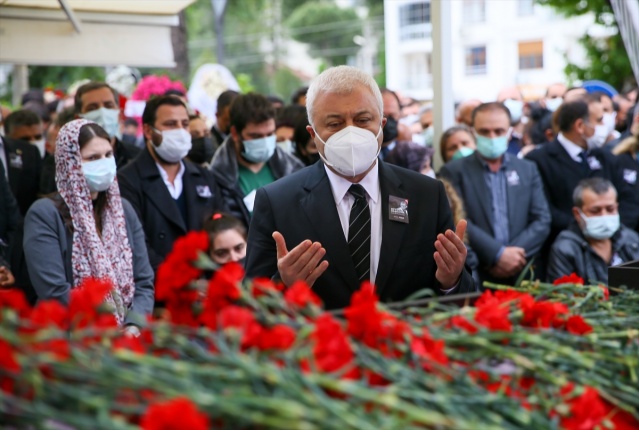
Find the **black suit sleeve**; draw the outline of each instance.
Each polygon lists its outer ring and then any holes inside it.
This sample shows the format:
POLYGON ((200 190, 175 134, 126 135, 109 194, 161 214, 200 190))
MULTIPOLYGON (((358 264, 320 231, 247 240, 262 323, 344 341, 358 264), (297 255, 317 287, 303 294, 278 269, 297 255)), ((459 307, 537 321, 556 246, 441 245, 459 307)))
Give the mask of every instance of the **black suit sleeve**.
POLYGON ((249 230, 248 238, 246 276, 250 278, 259 277, 266 277, 271 278, 277 275, 277 250, 272 234, 276 230, 274 216, 269 197, 264 188, 257 189, 254 207, 254 213, 258 213, 261 215, 252 217, 249 230))
MULTIPOLYGON (((135 211, 141 224, 144 228, 144 221, 142 215, 143 207, 142 209, 143 201, 142 191, 130 180, 129 176, 118 174, 118 181, 120 189, 121 197, 129 202, 135 211)), ((148 239, 145 234, 146 246, 150 264, 155 274, 159 266, 164 259, 154 251, 148 239)))

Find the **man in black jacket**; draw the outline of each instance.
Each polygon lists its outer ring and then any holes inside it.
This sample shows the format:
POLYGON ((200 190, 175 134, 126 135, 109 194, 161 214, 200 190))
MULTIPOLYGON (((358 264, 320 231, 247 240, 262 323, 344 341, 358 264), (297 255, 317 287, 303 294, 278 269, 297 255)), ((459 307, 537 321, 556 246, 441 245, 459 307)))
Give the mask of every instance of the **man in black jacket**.
POLYGON ((387 120, 383 117, 382 97, 378 86, 370 76, 352 67, 340 66, 326 70, 312 82, 307 95, 308 130, 315 142, 323 160, 258 190, 248 238, 247 277, 279 277, 287 287, 299 280, 305 281, 322 300, 327 309, 346 307, 352 295, 364 281, 373 282, 382 301, 399 301, 424 288, 431 288, 441 294, 475 291, 471 276, 464 268, 466 249, 460 237, 464 235, 465 221, 461 221, 456 236, 446 194, 441 183, 418 173, 388 164, 378 159, 382 138, 382 129, 387 120))
POLYGON ((276 145, 276 132, 275 113, 270 103, 264 96, 256 94, 239 95, 233 103, 230 110, 231 134, 224 142, 214 156, 210 167, 219 185, 231 213, 240 219, 248 226, 252 212, 257 189, 302 168, 303 164, 295 157, 288 154, 276 145))
POLYGON ((551 282, 563 276, 575 273, 587 282, 600 282, 608 284, 608 267, 639 259, 639 234, 620 224, 616 190, 609 180, 597 177, 582 180, 574 191, 572 212, 573 220, 567 229, 560 233, 552 247, 549 261, 548 278, 551 282))
POLYGON ((176 239, 192 230, 200 230, 206 217, 213 212, 227 210, 218 188, 209 171, 187 160, 183 160, 191 147, 191 137, 188 130, 189 118, 186 106, 180 99, 174 96, 161 96, 148 101, 142 117, 146 147, 135 160, 119 171, 118 178, 122 196, 132 204, 140 219, 145 232, 150 262, 155 272, 166 256, 171 250, 176 239))

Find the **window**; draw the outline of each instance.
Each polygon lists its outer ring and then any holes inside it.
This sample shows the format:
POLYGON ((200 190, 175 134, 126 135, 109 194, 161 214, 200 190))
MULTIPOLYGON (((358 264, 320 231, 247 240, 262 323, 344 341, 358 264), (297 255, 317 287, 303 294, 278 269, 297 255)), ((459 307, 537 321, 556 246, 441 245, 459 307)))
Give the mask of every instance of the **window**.
POLYGON ((429 38, 431 34, 431 27, 430 22, 431 18, 430 7, 430 2, 419 2, 403 5, 400 8, 400 17, 399 21, 400 35, 400 40, 419 39, 429 38))
POLYGON ((519 42, 518 48, 519 68, 520 70, 537 69, 543 68, 543 41, 533 41, 529 42, 519 42))
POLYGON ((485 0, 463 0, 463 19, 465 23, 478 23, 486 21, 486 5, 485 0))
POLYGON ((534 11, 534 0, 518 0, 518 15, 521 16, 526 16, 533 15, 534 11))
POLYGON ((486 74, 486 46, 479 46, 477 47, 472 47, 466 48, 466 74, 486 74))

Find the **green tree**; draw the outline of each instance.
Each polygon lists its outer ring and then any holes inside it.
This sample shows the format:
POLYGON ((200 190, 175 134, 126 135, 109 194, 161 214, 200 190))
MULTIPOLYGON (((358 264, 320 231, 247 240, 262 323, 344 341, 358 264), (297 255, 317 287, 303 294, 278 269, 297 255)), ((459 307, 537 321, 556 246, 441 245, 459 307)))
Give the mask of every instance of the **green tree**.
POLYGON ((362 23, 354 8, 341 8, 331 1, 305 3, 295 9, 287 21, 291 37, 300 42, 310 44, 310 54, 315 57, 323 59, 328 65, 346 64, 349 57, 355 55, 359 47, 354 43, 353 38, 362 32, 362 23))
POLYGON ((561 15, 568 17, 578 16, 590 13, 595 15, 595 23, 617 31, 613 36, 606 38, 594 38, 586 34, 579 40, 585 49, 589 64, 584 67, 569 63, 564 69, 569 81, 597 79, 607 82, 617 89, 622 90, 636 84, 628 55, 622 40, 609 0, 535 0, 540 4, 552 7, 561 15))
POLYGON ((29 84, 30 88, 44 88, 48 87, 65 89, 78 80, 87 79, 103 81, 105 78, 105 69, 102 67, 77 67, 55 66, 29 66, 29 84))

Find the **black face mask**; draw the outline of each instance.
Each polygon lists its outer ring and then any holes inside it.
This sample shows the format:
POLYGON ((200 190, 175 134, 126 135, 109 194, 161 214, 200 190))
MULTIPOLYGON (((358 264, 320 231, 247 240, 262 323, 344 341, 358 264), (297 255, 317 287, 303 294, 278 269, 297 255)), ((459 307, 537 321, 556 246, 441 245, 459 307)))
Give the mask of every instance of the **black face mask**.
POLYGON ((398 135, 398 121, 391 117, 387 117, 387 121, 383 129, 383 142, 390 142, 396 139, 398 135))
POLYGON ((192 138, 192 147, 187 156, 191 161, 197 164, 202 164, 206 162, 210 162, 214 154, 214 149, 212 140, 210 137, 192 138))

